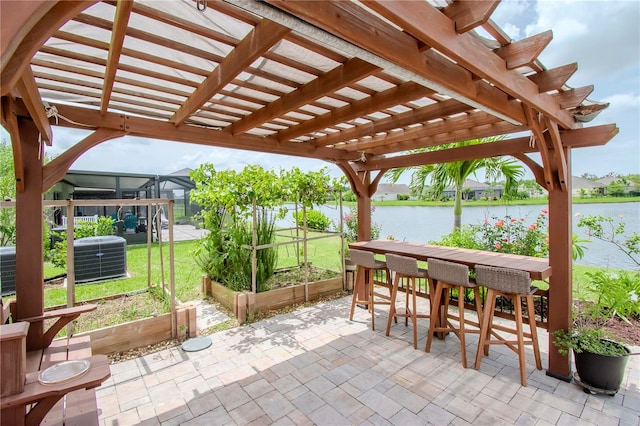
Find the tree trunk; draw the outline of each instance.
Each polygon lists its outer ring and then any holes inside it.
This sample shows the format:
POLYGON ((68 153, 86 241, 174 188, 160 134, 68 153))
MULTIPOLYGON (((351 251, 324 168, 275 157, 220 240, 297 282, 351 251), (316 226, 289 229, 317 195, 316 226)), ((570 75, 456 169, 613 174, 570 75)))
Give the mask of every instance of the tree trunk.
POLYGON ((462 197, 462 187, 460 184, 456 184, 455 198, 454 207, 454 230, 461 228, 461 223, 462 207, 461 203, 462 197))

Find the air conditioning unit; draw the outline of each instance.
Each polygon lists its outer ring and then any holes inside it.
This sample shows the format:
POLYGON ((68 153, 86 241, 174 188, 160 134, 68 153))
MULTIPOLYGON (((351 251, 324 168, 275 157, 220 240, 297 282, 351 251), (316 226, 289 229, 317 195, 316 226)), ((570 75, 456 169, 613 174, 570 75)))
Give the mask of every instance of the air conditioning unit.
POLYGON ((15 294, 16 286, 16 251, 15 247, 0 247, 0 292, 2 296, 15 294))
POLYGON ((95 237, 80 238, 74 241, 74 258, 75 282, 80 283, 99 280, 115 278, 126 276, 126 239, 116 236, 99 236, 95 237))

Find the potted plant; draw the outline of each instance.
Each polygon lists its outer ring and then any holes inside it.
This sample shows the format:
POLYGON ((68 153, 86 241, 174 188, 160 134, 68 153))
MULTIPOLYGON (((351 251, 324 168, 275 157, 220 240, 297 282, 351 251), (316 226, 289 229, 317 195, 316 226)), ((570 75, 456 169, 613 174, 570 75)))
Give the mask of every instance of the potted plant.
POLYGON ((574 326, 568 330, 557 330, 554 334, 553 344, 557 347, 560 354, 565 355, 572 351, 574 356, 577 374, 576 381, 583 385, 585 392, 592 391, 613 395, 618 391, 622 382, 630 351, 625 344, 602 328, 602 320, 587 313, 583 313, 574 319, 574 326))

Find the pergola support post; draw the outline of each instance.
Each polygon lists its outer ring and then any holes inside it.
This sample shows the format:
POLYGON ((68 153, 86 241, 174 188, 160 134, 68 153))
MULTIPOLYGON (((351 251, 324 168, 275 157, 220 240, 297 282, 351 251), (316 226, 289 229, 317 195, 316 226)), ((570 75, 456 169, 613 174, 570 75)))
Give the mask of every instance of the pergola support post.
MULTIPOLYGON (((20 144, 21 149, 24 174, 24 190, 16 193, 16 299, 30 302, 26 303, 18 303, 16 309, 16 320, 39 316, 44 312, 43 275, 43 226, 42 215, 43 207, 42 184, 43 144, 39 142, 39 133, 34 123, 31 119, 20 117, 18 121, 19 135, 11 135, 19 138, 12 142, 20 144)), ((27 338, 27 350, 41 349, 44 326, 42 322, 35 322, 30 325, 27 338)))
POLYGON ((359 172, 358 174, 363 187, 367 189, 357 194, 357 204, 358 226, 358 241, 369 241, 371 238, 371 197, 368 190, 370 183, 370 177, 369 172, 359 172))
MULTIPOLYGON (((569 356, 560 355, 553 343, 553 332, 560 329, 566 330, 572 326, 572 197, 571 180, 567 179, 565 191, 560 185, 554 185, 553 189, 549 190, 549 260, 552 272, 549 282, 548 322, 549 326, 549 363, 546 375, 566 381, 571 381, 571 366, 569 356)), ((565 155, 569 177, 570 175, 570 150, 565 149, 565 155)))

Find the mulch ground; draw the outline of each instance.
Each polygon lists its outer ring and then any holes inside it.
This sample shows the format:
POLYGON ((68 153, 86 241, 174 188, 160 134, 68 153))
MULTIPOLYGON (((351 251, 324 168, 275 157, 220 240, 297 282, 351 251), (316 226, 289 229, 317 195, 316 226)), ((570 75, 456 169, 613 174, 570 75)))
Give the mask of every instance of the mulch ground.
POLYGON ((640 319, 634 318, 629 318, 630 324, 616 317, 607 322, 604 327, 605 330, 618 337, 623 341, 636 346, 640 346, 640 319))

